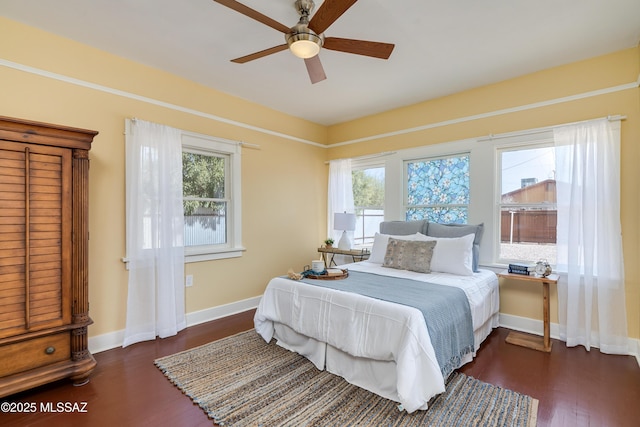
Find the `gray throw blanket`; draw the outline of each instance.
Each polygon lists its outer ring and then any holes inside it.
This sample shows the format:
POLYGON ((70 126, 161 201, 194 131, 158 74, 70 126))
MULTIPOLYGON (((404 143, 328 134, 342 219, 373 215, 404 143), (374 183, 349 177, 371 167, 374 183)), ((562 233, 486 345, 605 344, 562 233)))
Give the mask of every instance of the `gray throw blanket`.
POLYGON ((318 280, 303 278, 303 282, 327 288, 356 293, 370 297, 416 308, 423 313, 428 330, 443 377, 446 379, 452 371, 460 366, 462 357, 474 351, 473 329, 470 306, 465 293, 459 288, 401 278, 384 276, 369 273, 349 271, 349 278, 341 280, 318 280))

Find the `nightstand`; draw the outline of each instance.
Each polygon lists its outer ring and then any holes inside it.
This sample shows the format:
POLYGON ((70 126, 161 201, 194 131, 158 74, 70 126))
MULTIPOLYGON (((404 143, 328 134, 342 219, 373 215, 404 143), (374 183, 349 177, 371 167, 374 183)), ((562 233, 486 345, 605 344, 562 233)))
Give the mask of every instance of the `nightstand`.
POLYGON ((543 324, 544 326, 543 337, 537 336, 516 331, 511 331, 505 341, 511 344, 518 345, 544 352, 551 352, 552 344, 550 338, 550 319, 549 284, 557 284, 559 276, 556 274, 551 274, 547 277, 531 276, 509 273, 506 269, 497 275, 512 280, 516 280, 536 284, 541 284, 543 287, 543 324))
POLYGON ((327 268, 332 265, 336 266, 334 259, 334 255, 346 255, 352 257, 353 262, 361 261, 369 258, 370 252, 368 248, 346 250, 342 250, 335 247, 325 248, 327 247, 322 247, 317 249, 317 250, 321 255, 327 268))

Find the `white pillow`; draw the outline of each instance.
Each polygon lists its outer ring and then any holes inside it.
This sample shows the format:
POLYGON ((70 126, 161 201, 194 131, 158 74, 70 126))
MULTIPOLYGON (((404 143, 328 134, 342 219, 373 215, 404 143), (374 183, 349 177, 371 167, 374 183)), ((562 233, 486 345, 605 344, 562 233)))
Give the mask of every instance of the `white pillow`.
POLYGON ((388 242, 390 237, 401 240, 421 240, 426 241, 428 237, 420 233, 417 233, 409 235, 391 235, 381 234, 376 232, 374 238, 374 242, 372 246, 370 255, 367 261, 382 264, 384 261, 384 256, 385 258, 388 242))
POLYGON ((431 272, 440 272, 468 276, 473 275, 473 242, 475 237, 474 233, 456 238, 441 238, 422 235, 428 240, 437 242, 433 252, 431 263, 431 272))

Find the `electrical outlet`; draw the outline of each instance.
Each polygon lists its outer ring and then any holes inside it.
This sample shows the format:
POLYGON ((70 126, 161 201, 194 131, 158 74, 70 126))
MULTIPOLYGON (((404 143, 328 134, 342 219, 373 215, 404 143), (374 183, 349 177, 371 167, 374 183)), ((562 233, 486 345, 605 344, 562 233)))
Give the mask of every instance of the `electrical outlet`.
POLYGON ((186 278, 186 287, 192 287, 193 285, 193 275, 187 275, 186 278))

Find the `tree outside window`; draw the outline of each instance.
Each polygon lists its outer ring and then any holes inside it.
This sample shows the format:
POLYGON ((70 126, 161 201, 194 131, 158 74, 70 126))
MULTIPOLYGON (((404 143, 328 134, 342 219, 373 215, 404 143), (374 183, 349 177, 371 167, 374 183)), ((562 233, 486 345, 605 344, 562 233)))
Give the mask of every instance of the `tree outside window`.
POLYGON ((228 207, 226 171, 227 167, 227 159, 224 155, 205 154, 184 150, 182 156, 183 178, 183 198, 185 229, 185 246, 212 245, 221 245, 227 243, 227 213, 228 207))
POLYGON ((356 229, 354 232, 354 243, 357 245, 365 245, 372 244, 374 239, 375 233, 379 231, 379 224, 384 220, 385 176, 385 167, 370 167, 363 169, 356 169, 352 171, 352 182, 355 211, 357 217, 356 224, 356 229))

